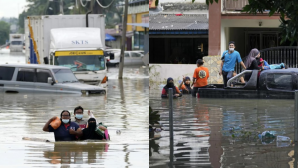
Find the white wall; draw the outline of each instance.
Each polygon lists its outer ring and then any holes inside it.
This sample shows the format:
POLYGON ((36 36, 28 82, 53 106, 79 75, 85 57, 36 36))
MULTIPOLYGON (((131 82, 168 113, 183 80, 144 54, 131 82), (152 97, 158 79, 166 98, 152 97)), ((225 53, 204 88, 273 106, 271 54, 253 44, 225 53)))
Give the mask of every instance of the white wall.
POLYGON ((192 81, 192 78, 194 71, 197 67, 197 65, 195 64, 150 64, 150 70, 149 74, 150 88, 153 89, 157 89, 158 85, 162 84, 166 84, 166 82, 167 78, 172 77, 176 86, 179 86, 178 83, 179 80, 182 80, 183 76, 189 76, 191 79, 192 81))
MULTIPOLYGON (((159 0, 159 3, 173 2, 184 3, 192 3, 192 0, 159 0)), ((206 1, 204 0, 197 0, 193 3, 206 3, 206 1)))

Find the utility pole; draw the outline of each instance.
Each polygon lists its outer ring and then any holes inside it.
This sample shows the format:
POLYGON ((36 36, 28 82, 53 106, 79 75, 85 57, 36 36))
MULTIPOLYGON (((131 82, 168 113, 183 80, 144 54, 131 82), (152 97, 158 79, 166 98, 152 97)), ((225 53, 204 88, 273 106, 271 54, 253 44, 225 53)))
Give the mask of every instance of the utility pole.
POLYGON ((122 79, 123 75, 124 58, 124 53, 126 41, 126 37, 127 21, 128 5, 128 0, 125 0, 125 5, 124 16, 123 20, 122 33, 122 37, 121 52, 120 57, 119 70, 119 74, 118 79, 122 79))
POLYGON ((93 12, 94 0, 91 0, 90 3, 90 11, 92 11, 91 15, 92 14, 95 12, 93 12))
POLYGON ((64 15, 63 10, 63 0, 60 0, 60 14, 64 15))

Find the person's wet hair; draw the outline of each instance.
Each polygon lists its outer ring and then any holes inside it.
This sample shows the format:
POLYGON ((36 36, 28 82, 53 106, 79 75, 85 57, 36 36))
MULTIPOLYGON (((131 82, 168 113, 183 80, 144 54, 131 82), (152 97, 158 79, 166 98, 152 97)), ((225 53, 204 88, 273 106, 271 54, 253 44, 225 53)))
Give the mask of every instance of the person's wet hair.
POLYGON ((235 47, 235 42, 234 41, 230 41, 229 44, 230 46, 230 44, 234 44, 235 47))
POLYGON ((74 110, 74 112, 75 114, 77 110, 81 109, 83 113, 84 111, 84 110, 81 106, 77 106, 74 110))
POLYGON ((68 112, 69 114, 69 116, 71 116, 70 112, 67 110, 63 110, 60 115, 61 119, 62 117, 63 112, 68 112))
POLYGON ((88 121, 88 123, 91 121, 96 121, 96 119, 94 118, 90 118, 88 121))

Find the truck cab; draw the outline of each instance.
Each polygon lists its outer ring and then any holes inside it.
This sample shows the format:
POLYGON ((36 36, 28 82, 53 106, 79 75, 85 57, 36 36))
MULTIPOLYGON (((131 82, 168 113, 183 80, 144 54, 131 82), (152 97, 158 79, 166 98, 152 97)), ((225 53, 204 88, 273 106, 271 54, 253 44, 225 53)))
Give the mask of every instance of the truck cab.
POLYGON ((28 16, 25 22, 26 27, 25 32, 26 36, 28 36, 26 43, 26 56, 28 64, 47 64, 67 67, 71 69, 80 82, 88 84, 100 86, 106 89, 108 79, 107 74, 106 62, 104 54, 105 46, 105 15, 95 14, 91 14, 89 15, 52 15, 28 16))
POLYGON ((50 64, 54 65, 67 67, 71 69, 80 82, 88 84, 100 86, 106 88, 108 79, 106 75, 107 73, 106 61, 103 49, 105 49, 101 42, 100 37, 100 28, 58 28, 51 30, 50 56, 50 64))
POLYGON ((106 80, 107 82, 106 71, 107 71, 106 62, 105 58, 103 54, 103 50, 69 50, 67 51, 56 51, 50 54, 50 64, 53 65, 62 66, 70 68, 73 72, 80 82, 88 84, 102 86, 102 87, 106 87, 106 80))

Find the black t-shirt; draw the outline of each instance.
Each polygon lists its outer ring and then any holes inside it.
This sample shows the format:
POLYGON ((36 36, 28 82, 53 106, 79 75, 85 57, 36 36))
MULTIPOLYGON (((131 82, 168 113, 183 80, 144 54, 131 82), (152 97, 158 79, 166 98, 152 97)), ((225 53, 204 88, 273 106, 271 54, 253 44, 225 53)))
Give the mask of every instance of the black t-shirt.
POLYGON ((81 139, 81 140, 92 139, 98 140, 102 140, 104 137, 98 134, 94 131, 91 133, 90 132, 90 128, 86 128, 81 131, 83 131, 83 135, 81 139))
POLYGON ((258 63, 256 59, 254 59, 251 64, 250 67, 247 67, 247 70, 259 70, 263 68, 261 67, 260 66, 259 68, 258 63))

